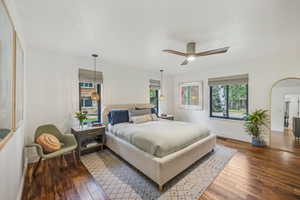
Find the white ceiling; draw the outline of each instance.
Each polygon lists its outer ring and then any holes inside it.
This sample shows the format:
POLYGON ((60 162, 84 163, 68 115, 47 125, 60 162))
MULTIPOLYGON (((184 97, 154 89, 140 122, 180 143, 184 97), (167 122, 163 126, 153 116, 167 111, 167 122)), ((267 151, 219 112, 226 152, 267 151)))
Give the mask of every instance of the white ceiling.
POLYGON ((160 51, 167 48, 176 50, 185 51, 186 43, 192 41, 197 42, 197 51, 208 50, 227 46, 231 47, 228 53, 224 54, 198 58, 195 62, 187 66, 188 70, 227 63, 256 58, 261 56, 270 55, 300 46, 300 0, 228 0, 224 1, 216 0, 97 0, 15 0, 19 14, 26 42, 28 46, 43 48, 53 51, 89 57, 91 53, 97 52, 105 62, 115 63, 125 67, 131 67, 157 71, 162 67, 169 73, 178 73, 182 71, 180 65, 183 60, 181 57, 164 53, 160 51))

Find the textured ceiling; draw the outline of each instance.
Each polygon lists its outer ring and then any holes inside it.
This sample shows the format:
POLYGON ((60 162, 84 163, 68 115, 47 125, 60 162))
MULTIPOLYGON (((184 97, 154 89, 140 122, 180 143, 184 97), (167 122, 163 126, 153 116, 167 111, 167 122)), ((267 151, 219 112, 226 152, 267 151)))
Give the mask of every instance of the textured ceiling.
POLYGON ((214 0, 132 0, 125 1, 117 0, 53 0, 49 1, 33 0, 15 0, 27 45, 32 47, 43 48, 53 51, 87 57, 94 52, 99 53, 104 62, 117 64, 121 66, 157 71, 163 66, 168 73, 179 73, 183 70, 180 64, 183 60, 181 57, 164 53, 160 51, 166 48, 185 51, 186 43, 192 41, 197 42, 197 51, 213 49, 227 46, 231 47, 228 53, 224 54, 198 58, 184 70, 202 69, 208 66, 216 66, 238 61, 251 59, 297 48, 300 44, 300 0, 228 0, 224 1, 214 0))

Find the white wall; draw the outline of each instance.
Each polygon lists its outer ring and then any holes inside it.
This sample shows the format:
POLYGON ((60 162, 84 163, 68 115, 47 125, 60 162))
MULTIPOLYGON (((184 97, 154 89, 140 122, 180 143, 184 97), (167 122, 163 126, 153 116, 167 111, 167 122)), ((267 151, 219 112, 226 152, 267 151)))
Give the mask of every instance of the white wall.
MULTIPOLYGON (((284 130, 284 122, 285 96, 288 95, 300 95, 300 87, 274 87, 272 91, 272 96, 271 115, 271 130, 276 131, 283 132, 284 130)), ((290 120, 292 117, 294 112, 293 108, 293 104, 290 104, 290 120)), ((299 86, 300 84, 300 79, 299 81, 299 86)))
POLYGON ((24 172, 24 166, 23 162, 24 156, 23 150, 24 144, 24 131, 22 127, 16 131, 12 137, 5 146, 0 152, 0 199, 7 200, 16 200, 18 196, 21 189, 22 183, 24 179, 23 173, 24 172))
MULTIPOLYGON (((33 139, 34 131, 39 125, 47 123, 52 123, 56 125, 63 131, 69 131, 74 122, 73 118, 74 112, 78 111, 79 106, 78 81, 78 68, 94 69, 92 59, 88 56, 84 58, 58 54, 44 51, 31 49, 28 53, 27 82, 27 86, 25 91, 27 94, 27 108, 26 117, 29 119, 25 131, 27 136, 26 141, 30 143, 33 139)), ((97 70, 103 72, 103 93, 102 104, 117 104, 140 103, 149 103, 149 79, 160 79, 160 74, 123 68, 100 62, 97 66, 97 70)), ((165 102, 160 103, 162 112, 172 113, 173 105, 173 79, 169 77, 165 77, 164 91, 166 95, 170 95, 165 102)))
MULTIPOLYGON (((20 199, 22 190, 23 180, 24 182, 25 173, 24 169, 26 162, 24 162, 24 155, 23 151, 24 145, 24 124, 17 130, 6 144, 0 151, 0 199, 7 200, 13 200, 20 199)), ((17 13, 15 8, 15 4, 14 0, 4 0, 9 10, 11 16, 14 22, 16 30, 23 46, 25 53, 25 70, 26 68, 26 46, 24 42, 23 37, 21 26, 19 24, 17 13)), ((23 109, 26 110, 26 105, 23 109)), ((24 123, 26 119, 25 117, 24 123)))
POLYGON ((250 141, 250 138, 244 130, 243 123, 242 121, 236 121, 232 120, 209 118, 209 90, 207 84, 208 78, 249 73, 249 106, 250 112, 260 108, 269 109, 269 96, 271 88, 274 82, 285 77, 300 77, 300 61, 297 57, 296 52, 289 52, 291 55, 275 55, 271 57, 263 57, 252 60, 237 63, 233 63, 230 65, 212 66, 208 67, 201 66, 197 69, 189 69, 193 71, 184 73, 175 77, 175 90, 174 94, 176 119, 206 124, 210 128, 212 132, 220 136, 246 141, 250 141), (179 101, 178 86, 179 82, 195 81, 199 80, 204 80, 204 111, 195 111, 180 109, 178 105, 179 101))

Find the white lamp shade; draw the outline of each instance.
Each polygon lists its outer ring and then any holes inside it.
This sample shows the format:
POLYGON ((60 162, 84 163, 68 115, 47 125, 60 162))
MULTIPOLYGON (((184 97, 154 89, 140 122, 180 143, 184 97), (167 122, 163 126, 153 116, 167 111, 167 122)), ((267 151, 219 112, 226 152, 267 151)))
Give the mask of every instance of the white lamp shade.
POLYGON ((161 100, 159 101, 162 101, 166 99, 167 98, 163 95, 160 95, 159 99, 161 100))

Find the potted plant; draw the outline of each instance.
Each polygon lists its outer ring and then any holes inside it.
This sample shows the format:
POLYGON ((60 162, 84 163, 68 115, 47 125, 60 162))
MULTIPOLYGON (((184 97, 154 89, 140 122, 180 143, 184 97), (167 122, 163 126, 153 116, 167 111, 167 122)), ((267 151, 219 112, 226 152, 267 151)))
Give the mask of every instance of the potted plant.
POLYGON ((244 125, 249 135, 252 136, 252 145, 257 146, 265 146, 265 143, 262 136, 264 132, 263 133, 263 128, 268 126, 268 122, 269 118, 267 113, 268 111, 266 110, 260 109, 248 115, 245 119, 246 121, 244 125))
POLYGON ((80 124, 80 127, 84 126, 83 125, 84 120, 88 119, 87 118, 87 112, 85 111, 80 111, 75 113, 75 117, 79 120, 80 124))

